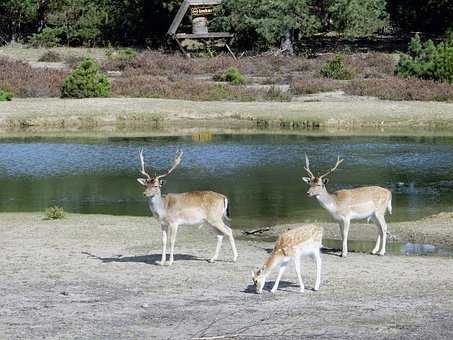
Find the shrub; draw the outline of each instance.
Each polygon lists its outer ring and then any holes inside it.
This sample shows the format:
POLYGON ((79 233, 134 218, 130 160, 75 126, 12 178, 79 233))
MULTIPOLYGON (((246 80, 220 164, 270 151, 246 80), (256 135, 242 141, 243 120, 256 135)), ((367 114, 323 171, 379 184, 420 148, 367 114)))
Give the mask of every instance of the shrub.
POLYGON ((386 79, 360 80, 354 80, 344 87, 345 92, 349 94, 363 96, 371 96, 389 100, 409 100, 432 101, 453 101, 453 86, 445 83, 429 80, 424 80, 413 78, 402 79, 397 77, 391 77, 386 79))
POLYGON ((55 97, 59 96, 61 83, 68 71, 43 68, 33 68, 27 63, 6 58, 0 56, 0 88, 7 90, 18 97, 55 97))
POLYGON ((453 82, 453 43, 449 40, 445 42, 441 42, 437 46, 430 40, 424 43, 422 43, 418 34, 411 40, 409 47, 409 55, 402 55, 398 64, 395 69, 395 74, 396 74, 402 77, 415 77, 425 79, 429 79, 441 81, 453 82))
POLYGON ((60 37, 63 32, 63 28, 54 28, 46 27, 39 33, 35 33, 29 38, 29 42, 32 46, 36 47, 40 47, 51 48, 59 46, 61 43, 61 39, 60 37))
POLYGON ((227 84, 214 84, 206 81, 190 80, 181 80, 171 81, 164 77, 157 77, 142 74, 131 77, 123 77, 116 79, 112 82, 112 91, 113 95, 136 97, 166 98, 192 100, 205 101, 222 100, 245 101, 254 101, 267 99, 267 91, 260 89, 252 89, 245 87, 234 86, 227 84))
POLYGON ((352 72, 345 66, 344 61, 344 56, 340 54, 336 54, 334 59, 329 61, 321 68, 320 72, 323 77, 339 80, 347 80, 352 79, 352 72))
POLYGON ((39 57, 38 61, 45 62, 58 62, 62 61, 62 58, 59 53, 49 50, 39 57))
POLYGON ((236 67, 230 66, 222 75, 214 77, 216 80, 225 81, 232 83, 234 85, 241 85, 245 84, 246 80, 244 76, 241 73, 236 67))
POLYGON ((86 58, 65 78, 61 87, 61 97, 76 98, 99 97, 107 97, 110 93, 110 83, 106 75, 101 72, 98 64, 92 59, 86 58))
POLYGON ((291 83, 292 92, 297 95, 306 94, 311 94, 323 92, 328 92, 337 90, 342 88, 342 85, 338 82, 334 80, 324 78, 318 79, 320 78, 300 78, 298 79, 294 79, 291 83))
POLYGON ((50 207, 45 210, 45 219, 50 220, 52 220, 64 218, 65 214, 64 208, 62 207, 56 206, 52 206, 54 207, 50 207))
POLYGON ((111 70, 119 70, 123 71, 126 67, 130 66, 134 66, 133 62, 134 62, 138 55, 137 51, 131 48, 126 48, 115 50, 110 48, 105 51, 106 58, 107 56, 108 61, 103 63, 103 68, 111 70))
POLYGON ((11 100, 13 96, 12 93, 9 92, 4 90, 0 89, 0 101, 9 101, 11 100))

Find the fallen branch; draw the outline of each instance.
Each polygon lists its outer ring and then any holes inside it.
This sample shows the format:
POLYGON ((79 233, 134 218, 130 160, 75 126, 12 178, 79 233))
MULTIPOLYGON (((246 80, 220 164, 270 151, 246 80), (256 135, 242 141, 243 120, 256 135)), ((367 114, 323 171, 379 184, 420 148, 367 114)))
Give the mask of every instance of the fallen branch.
POLYGON ((256 229, 248 231, 243 231, 243 234, 247 235, 251 235, 258 234, 268 231, 272 228, 269 227, 264 228, 256 229))
POLYGON ((218 336, 202 337, 197 337, 191 339, 193 340, 207 340, 222 339, 235 338, 241 335, 242 334, 234 334, 230 335, 222 335, 218 336))

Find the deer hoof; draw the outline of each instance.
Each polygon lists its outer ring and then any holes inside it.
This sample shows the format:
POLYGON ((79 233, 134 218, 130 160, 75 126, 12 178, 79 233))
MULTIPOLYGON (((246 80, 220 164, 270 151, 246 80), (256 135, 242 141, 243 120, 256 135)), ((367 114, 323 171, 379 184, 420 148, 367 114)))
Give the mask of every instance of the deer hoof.
POLYGON ((346 258, 348 254, 347 252, 345 253, 344 251, 341 255, 341 257, 346 258))
POLYGON ((271 292, 273 294, 275 294, 276 290, 277 289, 271 289, 270 293, 271 292))
POLYGON ((163 266, 166 264, 166 261, 157 261, 157 264, 163 266))
POLYGON ((383 256, 386 254, 384 253, 386 252, 382 251, 378 253, 379 256, 383 256))
POLYGON ((207 261, 210 263, 214 263, 216 259, 214 258, 212 258, 207 261))

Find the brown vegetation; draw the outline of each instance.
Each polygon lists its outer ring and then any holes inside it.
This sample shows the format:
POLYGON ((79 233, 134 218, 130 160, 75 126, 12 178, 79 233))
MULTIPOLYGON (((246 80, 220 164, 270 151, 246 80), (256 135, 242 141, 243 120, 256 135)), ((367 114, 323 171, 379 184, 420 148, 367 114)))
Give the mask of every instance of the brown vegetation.
MULTIPOLYGON (((112 78, 112 96, 166 98, 204 101, 219 100, 242 101, 288 101, 293 96, 340 90, 352 95, 369 96, 393 100, 414 100, 453 101, 453 85, 434 81, 396 78, 393 74, 397 59, 395 55, 376 52, 351 54, 344 57, 344 65, 351 73, 353 80, 338 80, 322 77, 320 72, 327 62, 334 59, 334 54, 325 54, 312 58, 302 56, 292 57, 268 53, 254 56, 243 56, 236 60, 230 56, 222 55, 211 58, 196 58, 188 59, 179 54, 167 54, 157 51, 145 51, 127 58, 104 58, 100 61, 104 71, 121 71, 112 78), (247 86, 237 86, 212 81, 230 67, 234 67, 247 77, 247 86), (290 84, 290 93, 284 93, 273 85, 290 84), (253 86, 253 84, 267 84, 272 87, 253 86)), ((62 80, 68 71, 33 68, 26 63, 5 58, 0 58, 0 87, 11 92, 17 97, 39 97, 58 96, 62 80)), ((69 61, 72 68, 78 59, 70 60, 66 56, 65 61, 69 61)))
POLYGON ((381 99, 392 100, 410 100, 433 101, 453 101, 453 86, 446 83, 429 80, 422 80, 413 78, 403 79, 395 77, 389 77, 385 79, 354 80, 347 84, 343 88, 346 93, 354 95, 365 96, 370 96, 377 97, 381 99))
POLYGON ((59 96, 60 86, 64 77, 67 73, 66 71, 49 69, 45 68, 41 69, 32 68, 29 64, 22 62, 0 57, 0 88, 10 91, 17 97, 55 97, 59 96))

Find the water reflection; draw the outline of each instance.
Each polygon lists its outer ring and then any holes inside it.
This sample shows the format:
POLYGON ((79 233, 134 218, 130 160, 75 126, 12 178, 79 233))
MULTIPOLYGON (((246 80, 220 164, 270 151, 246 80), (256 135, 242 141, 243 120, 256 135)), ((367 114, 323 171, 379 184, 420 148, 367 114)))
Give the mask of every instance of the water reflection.
POLYGON ((198 136, 130 139, 120 138, 97 140, 8 140, 0 143, 0 211, 36 211, 55 204, 64 206, 66 210, 75 212, 138 215, 149 215, 148 209, 141 194, 142 190, 135 180, 138 174, 138 150, 143 144, 149 172, 160 172, 167 168, 172 161, 176 148, 184 149, 184 157, 180 167, 169 179, 165 190, 178 192, 194 190, 213 190, 226 194, 230 199, 234 226, 241 228, 300 221, 330 221, 330 216, 314 201, 305 196, 306 187, 300 179, 303 174, 304 153, 309 154, 313 170, 320 172, 333 165, 338 154, 346 160, 332 178, 329 190, 365 185, 381 185, 394 190, 393 215, 388 221, 410 220, 449 209, 453 196, 453 187, 448 185, 453 177, 453 138, 433 138, 309 137, 294 135, 202 135, 198 136))

